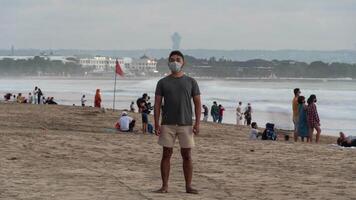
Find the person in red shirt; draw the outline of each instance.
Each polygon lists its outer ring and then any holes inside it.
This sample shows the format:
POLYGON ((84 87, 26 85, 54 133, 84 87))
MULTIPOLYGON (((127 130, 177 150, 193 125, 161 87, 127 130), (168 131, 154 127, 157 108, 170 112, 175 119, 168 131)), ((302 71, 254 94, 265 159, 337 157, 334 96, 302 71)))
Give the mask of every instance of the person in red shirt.
POLYGON ((311 143, 312 141, 314 129, 317 131, 316 138, 316 143, 320 142, 319 141, 320 136, 321 132, 319 114, 318 116, 317 108, 315 103, 317 102, 316 95, 312 94, 314 95, 310 95, 309 99, 307 100, 308 104, 307 111, 307 118, 309 129, 309 138, 311 143))
POLYGON ((102 102, 101 98, 100 89, 97 89, 96 92, 94 102, 94 107, 102 108, 101 107, 101 100, 102 102))
POLYGON ((218 106, 219 110, 219 114, 218 123, 222 123, 223 115, 223 111, 224 113, 225 109, 221 104, 218 106))

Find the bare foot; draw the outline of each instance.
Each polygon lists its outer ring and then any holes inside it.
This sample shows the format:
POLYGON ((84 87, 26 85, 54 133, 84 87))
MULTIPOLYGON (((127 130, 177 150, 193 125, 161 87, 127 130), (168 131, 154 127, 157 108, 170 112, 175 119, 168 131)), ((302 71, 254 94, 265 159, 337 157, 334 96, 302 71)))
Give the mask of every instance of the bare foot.
POLYGON ((190 187, 189 187, 187 188, 186 189, 186 193, 193 194, 200 194, 197 192, 199 191, 190 187))
POLYGON ((168 193, 168 189, 166 188, 162 188, 164 187, 161 188, 152 192, 156 193, 168 193))

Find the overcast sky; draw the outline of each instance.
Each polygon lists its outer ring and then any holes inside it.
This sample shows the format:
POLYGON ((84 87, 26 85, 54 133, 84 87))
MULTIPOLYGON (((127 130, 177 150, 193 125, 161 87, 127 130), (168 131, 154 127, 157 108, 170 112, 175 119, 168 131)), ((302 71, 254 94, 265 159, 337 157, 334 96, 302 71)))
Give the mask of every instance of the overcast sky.
POLYGON ((356 42, 356 0, 174 0, 33 0, 0 0, 0 49, 9 49, 12 44, 17 48, 46 48, 105 49, 122 49, 171 48, 172 44, 170 36, 175 31, 179 32, 182 37, 181 48, 190 49, 294 49, 320 50, 353 49, 356 42))

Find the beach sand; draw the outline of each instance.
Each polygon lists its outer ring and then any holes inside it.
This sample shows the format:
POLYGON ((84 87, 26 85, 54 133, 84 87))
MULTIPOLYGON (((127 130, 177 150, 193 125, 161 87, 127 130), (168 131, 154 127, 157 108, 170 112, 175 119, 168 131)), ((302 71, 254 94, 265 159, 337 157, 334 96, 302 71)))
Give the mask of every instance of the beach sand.
POLYGON ((129 114, 138 119, 136 134, 116 133, 112 128, 120 112, 107 111, 102 113, 101 109, 66 106, 44 105, 32 105, 0 103, 0 199, 59 199, 82 200, 111 199, 356 199, 356 150, 334 147, 329 144, 335 142, 335 137, 323 136, 320 144, 308 144, 279 141, 248 141, 248 127, 222 124, 202 123, 200 135, 196 137, 196 147, 193 151, 194 172, 193 186, 201 192, 197 195, 185 194, 181 160, 177 144, 175 148, 171 164, 170 186, 168 194, 158 194, 151 192, 161 187, 160 170, 161 147, 157 143, 157 137, 149 134, 145 135, 139 134, 140 118, 138 114, 129 114))

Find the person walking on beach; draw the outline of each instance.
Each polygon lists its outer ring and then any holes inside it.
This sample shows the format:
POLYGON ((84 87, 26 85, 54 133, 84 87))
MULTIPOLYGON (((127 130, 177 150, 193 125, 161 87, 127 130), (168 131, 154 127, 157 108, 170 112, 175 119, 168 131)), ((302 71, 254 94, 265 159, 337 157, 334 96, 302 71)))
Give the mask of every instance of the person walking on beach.
POLYGON ((298 129, 297 131, 298 125, 298 121, 299 117, 298 112, 298 97, 300 96, 301 92, 299 88, 295 88, 294 91, 294 97, 292 101, 293 120, 294 128, 294 141, 297 142, 298 140, 298 129))
POLYGON ((84 98, 87 96, 83 95, 82 94, 81 101, 81 106, 84 107, 85 107, 85 102, 88 101, 84 98))
POLYGON ((309 141, 312 142, 314 129, 317 131, 316 136, 316 143, 320 142, 319 141, 321 132, 319 115, 318 114, 316 104, 317 100, 316 95, 312 94, 308 99, 307 101, 308 105, 307 110, 307 115, 309 130, 309 141))
POLYGON ((242 109, 242 102, 240 101, 237 108, 236 109, 236 125, 241 125, 241 120, 243 119, 242 114, 243 116, 242 109))
POLYGON ((94 107, 101 108, 101 100, 102 102, 101 96, 100 89, 97 89, 96 92, 94 100, 94 107))
POLYGON ((218 107, 219 109, 218 123, 222 123, 223 117, 223 113, 225 110, 225 109, 220 103, 218 107))
POLYGON ((155 95, 154 114, 155 132, 159 137, 158 142, 163 148, 163 153, 161 163, 161 167, 162 187, 155 192, 162 193, 168 193, 168 183, 170 168, 170 161, 173 151, 175 139, 178 138, 181 150, 181 154, 183 161, 183 169, 185 181, 185 188, 187 193, 197 194, 199 192, 191 186, 193 171, 193 167, 191 155, 191 148, 195 146, 194 137, 199 131, 201 112, 201 106, 200 91, 196 80, 184 74, 182 70, 184 63, 184 55, 179 51, 172 51, 169 56, 169 62, 168 64, 171 74, 158 81, 156 88, 155 95), (195 122, 193 126, 192 111, 192 98, 194 103, 195 122), (162 120, 160 126, 160 118, 162 101, 163 99, 164 103, 162 110, 162 120))
POLYGON ((204 115, 203 120, 205 122, 209 121, 208 120, 209 109, 208 108, 206 105, 203 105, 202 107, 204 111, 203 112, 203 117, 204 115))
POLYGON ((307 118, 307 106, 305 103, 305 97, 303 96, 299 96, 298 99, 298 113, 299 115, 297 128, 298 132, 298 136, 301 137, 302 142, 304 142, 304 138, 308 139, 307 140, 308 143, 309 141, 309 130, 307 118))
POLYGON ((248 105, 244 113, 246 125, 250 126, 251 125, 252 117, 252 108, 250 103, 248 103, 248 105))
POLYGON ((219 113, 219 109, 216 101, 214 101, 212 106, 211 109, 211 115, 213 119, 213 122, 217 122, 218 120, 219 113))

